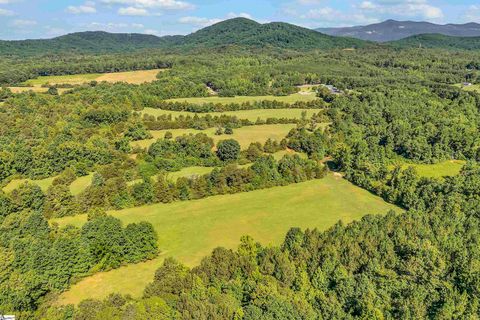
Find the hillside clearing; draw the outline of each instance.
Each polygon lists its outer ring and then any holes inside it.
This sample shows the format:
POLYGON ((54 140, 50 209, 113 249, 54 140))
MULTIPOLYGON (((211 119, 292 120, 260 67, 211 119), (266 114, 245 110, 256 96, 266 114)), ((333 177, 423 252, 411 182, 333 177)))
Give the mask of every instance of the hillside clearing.
POLYGON ((240 119, 246 119, 253 122, 260 118, 261 120, 265 120, 271 118, 301 119, 303 111, 304 113, 305 111, 307 120, 313 115, 322 111, 322 109, 262 109, 246 110, 222 112, 197 113, 189 112, 173 111, 150 108, 146 108, 140 112, 143 114, 148 114, 156 117, 164 115, 172 115, 172 118, 176 118, 180 116, 189 116, 193 117, 196 115, 200 117, 207 115, 216 116, 226 115, 227 116, 234 116, 240 119))
POLYGON ((276 101, 288 103, 293 103, 301 101, 305 102, 312 101, 318 98, 316 96, 313 92, 310 94, 303 94, 297 93, 286 96, 274 96, 270 95, 266 96, 247 96, 225 97, 219 97, 217 96, 207 97, 185 98, 171 99, 165 101, 172 102, 185 102, 195 104, 205 104, 209 103, 218 104, 243 103, 249 102, 270 101, 276 101))
MULTIPOLYGON (((36 93, 45 93, 47 92, 49 88, 45 87, 41 87, 30 86, 26 87, 9 87, 10 90, 14 93, 20 93, 32 91, 36 93)), ((57 89, 59 94, 63 94, 66 91, 71 89, 68 88, 59 88, 57 89)))
POLYGON ((272 125, 261 125, 247 126, 234 129, 232 135, 228 135, 224 134, 220 135, 215 135, 216 128, 211 128, 204 130, 186 129, 154 130, 150 131, 153 137, 152 139, 131 142, 132 147, 148 148, 152 144, 158 139, 163 139, 167 131, 170 131, 174 137, 180 136, 186 134, 191 134, 204 133, 213 138, 214 142, 216 143, 221 140, 230 139, 234 139, 238 141, 242 148, 247 148, 251 142, 259 142, 263 143, 269 139, 275 140, 279 142, 289 133, 291 129, 295 128, 296 124, 276 124, 272 125))
POLYGON ((21 185, 27 182, 30 183, 38 185, 42 190, 44 192, 46 192, 56 177, 50 177, 48 178, 39 180, 23 179, 16 179, 12 180, 5 186, 4 186, 2 190, 6 193, 8 193, 19 187, 21 185))
POLYGON ((440 178, 446 176, 454 176, 459 174, 461 169, 465 164, 467 162, 460 160, 449 160, 438 163, 434 164, 403 164, 401 168, 406 169, 409 167, 414 167, 419 175, 424 177, 433 178, 440 178))
POLYGON ((77 74, 73 75, 51 76, 42 76, 35 79, 31 79, 24 82, 25 85, 35 87, 40 87, 48 84, 52 85, 59 84, 63 84, 78 85, 94 81, 102 82, 103 81, 115 83, 116 82, 125 82, 133 84, 140 84, 146 82, 151 82, 155 80, 158 73, 164 69, 154 69, 152 70, 144 70, 121 72, 107 73, 77 74))
MULTIPOLYGON (((145 221, 152 223, 159 237, 159 245, 164 255, 151 261, 134 265, 129 265, 112 271, 99 273, 85 279, 76 284, 68 291, 62 294, 59 300, 61 304, 77 303, 86 298, 103 298, 113 292, 120 292, 138 297, 142 294, 143 288, 152 280, 154 272, 161 264, 165 256, 172 256, 189 266, 194 266, 215 247, 220 246, 234 249, 238 244, 240 237, 247 234, 252 236, 264 245, 280 243, 290 227, 327 229, 340 220, 346 223, 359 219, 366 214, 383 214, 392 209, 401 212, 398 208, 385 202, 381 199, 341 178, 329 174, 326 178, 287 186, 230 195, 216 196, 199 200, 166 204, 159 204, 111 212, 110 214, 122 220, 124 224, 145 221)), ((69 224, 80 226, 86 221, 86 215, 52 220, 62 226, 69 224)))

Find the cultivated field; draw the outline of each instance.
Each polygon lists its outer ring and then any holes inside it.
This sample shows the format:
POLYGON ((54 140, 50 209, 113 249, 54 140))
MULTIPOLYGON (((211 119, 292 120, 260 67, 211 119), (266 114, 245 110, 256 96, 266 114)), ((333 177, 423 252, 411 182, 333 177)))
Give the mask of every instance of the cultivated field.
MULTIPOLYGON (((340 220, 347 222, 359 219, 366 214, 382 214, 391 209, 401 212, 398 208, 385 202, 381 199, 337 176, 329 175, 325 178, 287 186, 230 195, 215 196, 205 199, 167 204, 159 204, 111 212, 109 213, 122 220, 124 224, 142 221, 147 221, 152 223, 159 237, 159 245, 163 253, 159 258, 143 263, 127 266, 107 272, 96 274, 81 281, 60 297, 60 304, 77 303, 86 298, 103 298, 114 291, 139 297, 146 284, 152 280, 154 272, 161 264, 164 257, 171 256, 190 266, 194 266, 215 247, 222 246, 235 249, 242 235, 250 235, 263 244, 279 244, 290 227, 327 229, 340 220)), ((80 226, 86 221, 86 215, 53 220, 61 226, 69 224, 80 226)))
POLYGON ((156 80, 156 75, 164 69, 155 69, 151 70, 144 70, 124 72, 107 73, 81 74, 72 75, 52 76, 46 76, 28 80, 23 84, 33 87, 40 87, 46 84, 54 85, 57 84, 66 84, 77 85, 94 81, 103 82, 101 81, 112 82, 125 82, 135 84, 139 84, 156 80))
POLYGON ((146 108, 140 113, 152 115, 156 117, 163 115, 170 115, 174 118, 181 116, 193 116, 197 115, 200 117, 208 114, 212 116, 222 116, 220 115, 234 116, 240 119, 247 119, 251 121, 255 121, 259 118, 263 120, 270 118, 302 119, 302 112, 305 112, 308 120, 314 113, 318 113, 322 111, 322 109, 262 109, 248 110, 221 112, 200 113, 186 112, 173 111, 151 108, 146 108))
POLYGON ((263 125, 247 126, 236 129, 234 129, 232 135, 215 135, 216 128, 210 128, 205 130, 185 129, 158 130, 150 131, 154 138, 150 139, 137 141, 130 143, 133 147, 137 146, 143 148, 147 148, 159 138, 163 138, 166 132, 170 131, 174 137, 180 136, 186 134, 191 134, 204 133, 213 138, 216 144, 219 140, 234 139, 238 141, 242 148, 247 148, 251 142, 259 142, 263 143, 270 138, 279 142, 288 134, 290 130, 297 126, 294 124, 276 124, 272 125, 263 125))
POLYGON ((212 97, 185 98, 172 99, 166 100, 172 102, 188 102, 194 104, 202 104, 211 103, 218 104, 241 103, 263 101, 274 101, 274 100, 287 103, 293 103, 299 101, 311 101, 317 99, 315 93, 304 92, 302 93, 298 93, 285 96, 247 96, 225 97, 212 96, 212 97))

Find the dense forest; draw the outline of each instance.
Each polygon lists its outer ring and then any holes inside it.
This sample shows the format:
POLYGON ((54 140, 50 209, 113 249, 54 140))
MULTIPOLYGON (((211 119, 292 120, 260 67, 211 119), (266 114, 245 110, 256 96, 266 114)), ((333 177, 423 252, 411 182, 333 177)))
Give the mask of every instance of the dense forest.
POLYGON ((479 300, 480 154, 480 93, 461 89, 461 82, 479 83, 480 57, 479 51, 381 46, 345 38, 329 37, 306 29, 278 23, 262 25, 245 19, 235 19, 184 37, 160 38, 138 35, 114 40, 107 34, 87 33, 30 43, 0 43, 0 83, 6 87, 0 89, 0 187, 17 180, 26 180, 8 192, 0 192, 0 308, 26 319, 459 319, 480 318, 479 300), (245 234, 236 250, 217 248, 196 267, 188 268, 172 258, 167 258, 140 298, 119 292, 103 300, 87 299, 78 305, 56 306, 56 297, 84 277, 157 257, 162 251, 155 228, 148 222, 125 224, 108 213, 113 210, 163 203, 171 203, 277 187, 323 178, 332 172, 402 208, 405 212, 366 217, 345 226, 341 221, 326 231, 291 229, 280 246, 264 246, 245 234), (39 76, 110 72, 163 68, 154 81, 138 85, 90 81, 83 84, 53 86, 45 93, 14 93, 8 88, 39 76), (293 128, 280 140, 253 141, 243 149, 232 133, 242 128, 267 124, 290 124, 293 128), (315 100, 284 102, 274 99, 233 103, 170 101, 175 98, 257 96, 288 97, 306 87, 311 88, 315 100), (409 164, 434 164, 448 160, 463 160, 466 164, 458 175, 440 178, 422 178, 409 164), (172 180, 168 175, 193 166, 210 167, 209 173, 172 180), (222 112, 272 110, 270 118, 253 120, 222 112), (60 227, 54 219, 86 215, 85 225, 60 227), (276 109, 321 110, 293 118, 275 116, 276 109), (70 186, 75 179, 92 176, 84 191, 74 194, 70 186), (50 178, 52 183, 44 190, 31 181, 50 178), (193 134, 172 135, 174 129, 198 130, 193 134), (146 108, 167 113, 158 116, 146 113, 146 108), (65 54, 51 56, 46 46, 65 54), (133 142, 153 140, 146 148, 133 142), (153 138, 152 131, 165 130, 161 137, 153 138), (206 129, 214 129, 217 140, 205 133, 206 129), (190 112, 174 116, 168 112, 190 112), (69 87, 60 95, 57 88, 69 87), (279 152, 291 152, 275 158, 279 152))

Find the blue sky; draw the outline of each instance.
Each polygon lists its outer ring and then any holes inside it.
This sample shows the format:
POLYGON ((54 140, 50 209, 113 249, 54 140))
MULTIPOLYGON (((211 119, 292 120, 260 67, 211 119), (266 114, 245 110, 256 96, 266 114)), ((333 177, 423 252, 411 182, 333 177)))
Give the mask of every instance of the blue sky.
POLYGON ((449 23, 480 22, 480 0, 474 0, 347 0, 343 1, 325 0, 149 0, 64 0, 60 1, 36 0, 0 0, 0 39, 48 38, 71 32, 90 30, 102 30, 112 32, 134 32, 160 35, 187 34, 206 26, 226 19, 241 16, 251 18, 260 22, 281 21, 288 22, 312 28, 317 27, 346 26, 369 24, 389 19, 420 21, 424 20, 439 23, 449 23))

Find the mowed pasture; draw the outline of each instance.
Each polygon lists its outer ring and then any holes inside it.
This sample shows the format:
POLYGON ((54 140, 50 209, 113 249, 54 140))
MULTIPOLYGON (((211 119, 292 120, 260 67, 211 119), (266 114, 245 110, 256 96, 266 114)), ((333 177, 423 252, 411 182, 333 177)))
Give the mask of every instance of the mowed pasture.
POLYGON ((261 109, 247 110, 220 112, 199 113, 178 111, 173 111, 151 108, 146 108, 139 113, 151 115, 157 117, 165 115, 171 115, 173 119, 174 119, 180 116, 188 116, 193 117, 196 115, 200 117, 208 115, 215 116, 219 116, 224 115, 233 117, 237 117, 237 119, 246 119, 253 122, 259 119, 264 120, 271 118, 302 119, 302 113, 305 113, 307 119, 311 117, 313 114, 317 114, 323 110, 321 109, 261 109))
POLYGON ((23 184, 27 182, 30 183, 38 185, 42 190, 44 192, 46 192, 50 186, 51 186, 53 181, 56 177, 50 177, 48 178, 39 180, 25 179, 15 179, 11 180, 8 184, 3 187, 2 190, 6 193, 8 193, 16 189, 23 184))
POLYGON ((403 164, 402 168, 414 167, 418 174, 423 177, 435 178, 439 178, 447 176, 454 176, 459 174, 462 168, 466 162, 461 160, 450 160, 432 164, 403 164))
MULTIPOLYGON (((216 247, 236 248, 242 235, 250 235, 264 245, 280 244, 286 233, 291 227, 327 229, 340 220, 346 223, 356 220, 367 214, 383 214, 392 209, 398 212, 402 210, 337 176, 330 173, 326 178, 292 185, 229 195, 215 196, 199 200, 154 205, 109 212, 113 216, 118 218, 125 224, 143 221, 152 223, 159 237, 158 242, 162 252, 161 256, 148 262, 125 266, 115 270, 99 273, 82 280, 60 296, 58 303, 63 304, 78 303, 87 298, 103 298, 114 292, 120 292, 137 297, 141 296, 144 288, 153 278, 154 273, 165 257, 173 257, 191 267, 196 265, 216 247)), ((86 216, 83 215, 52 220, 62 227, 71 224, 80 227, 86 222, 86 216)))
MULTIPOLYGON (((9 87, 9 88, 12 92, 13 93, 20 93, 29 92, 31 91, 37 93, 45 93, 47 92, 49 88, 45 87, 39 87, 30 86, 26 87, 9 87)), ((71 89, 68 88, 59 88, 57 89, 59 94, 63 94, 66 91, 71 89)))
MULTIPOLYGON (((8 193, 19 187, 22 184, 26 182, 37 185, 41 188, 43 192, 47 192, 48 188, 52 185, 53 181, 56 177, 55 175, 54 177, 50 177, 45 179, 38 180, 26 179, 16 179, 12 180, 5 186, 4 186, 2 190, 7 193, 8 193)), ((93 173, 86 176, 79 177, 71 183, 70 188, 71 193, 75 196, 79 194, 86 189, 90 185, 92 181, 93 173)))
POLYGON ((155 69, 151 70, 143 70, 123 72, 105 73, 80 74, 72 75, 50 76, 44 76, 33 79, 27 80, 24 84, 31 87, 40 87, 43 85, 52 85, 61 84, 78 85, 94 81, 100 82, 104 81, 113 83, 118 82, 125 82, 133 84, 139 84, 156 80, 157 74, 165 69, 155 69))
MULTIPOLYGON (((184 168, 178 171, 165 173, 165 175, 166 179, 174 182, 180 178, 183 177, 187 178, 191 178, 197 176, 199 176, 210 173, 214 168, 215 167, 208 167, 192 166, 194 167, 190 167, 184 168)), ((130 181, 126 184, 130 186, 131 186, 141 182, 143 181, 142 179, 138 179, 136 180, 130 181)), ((157 175, 155 175, 151 177, 152 181, 157 179, 157 175)))
POLYGON ((236 139, 244 149, 248 147, 251 142, 259 142, 263 143, 269 139, 275 140, 279 142, 289 133, 291 129, 295 128, 296 124, 273 124, 271 125, 262 125, 246 126, 239 128, 233 129, 233 134, 229 135, 224 134, 220 135, 215 135, 216 128, 210 128, 205 130, 185 129, 155 130, 150 131, 153 137, 154 138, 150 139, 135 141, 131 143, 132 147, 148 148, 148 147, 159 139, 163 139, 166 132, 170 131, 174 138, 186 134, 191 134, 204 133, 213 138, 214 142, 216 143, 221 140, 230 139, 236 139))
POLYGON ((287 103, 293 103, 302 101, 304 102, 313 101, 317 98, 314 92, 304 92, 300 93, 297 93, 285 96, 275 96, 271 95, 265 96, 246 96, 224 97, 215 96, 207 97, 184 98, 170 99, 165 101, 172 102, 185 102, 193 104, 206 104, 210 103, 217 104, 245 103, 250 102, 250 103, 264 101, 277 101, 287 103))
POLYGON ((480 84, 474 84, 474 85, 464 87, 462 88, 466 91, 475 91, 480 93, 480 84))

